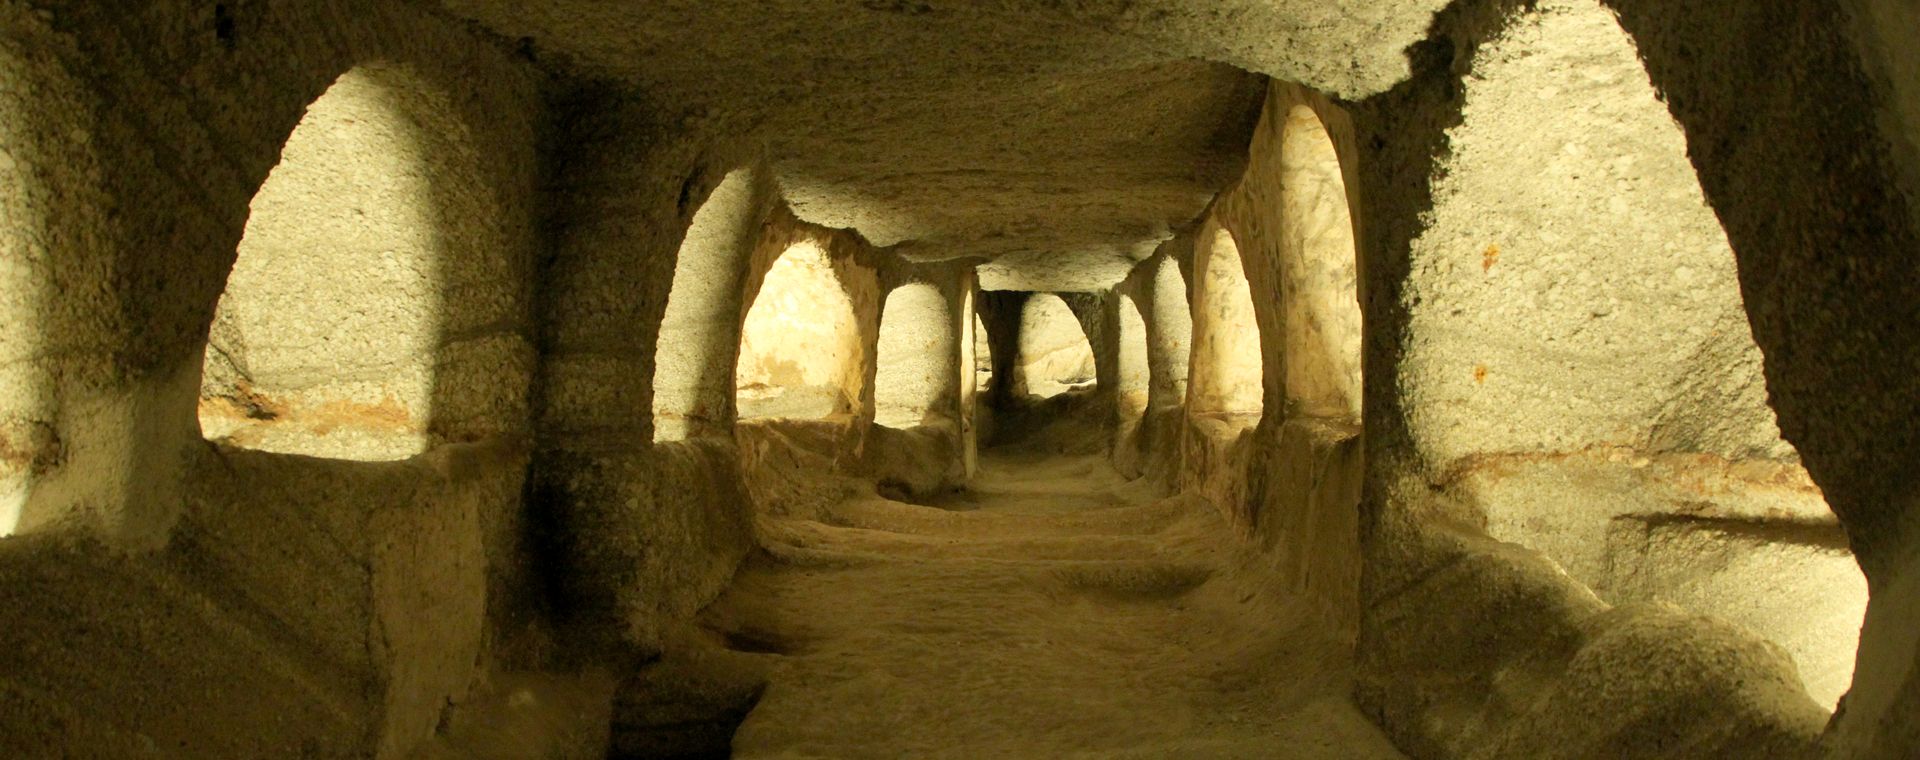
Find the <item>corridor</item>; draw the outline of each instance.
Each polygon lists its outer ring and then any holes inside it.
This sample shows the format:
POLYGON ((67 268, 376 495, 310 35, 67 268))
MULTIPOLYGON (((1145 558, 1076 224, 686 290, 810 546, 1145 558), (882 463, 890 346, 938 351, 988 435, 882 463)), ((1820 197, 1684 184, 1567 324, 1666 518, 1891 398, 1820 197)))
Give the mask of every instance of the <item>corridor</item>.
POLYGON ((1036 757, 1391 759, 1402 756, 1350 705, 1346 643, 1235 548, 1217 512, 1188 498, 1156 499, 1145 484, 1127 482, 1099 456, 1034 457, 988 451, 968 489, 923 506, 864 496, 839 504, 821 521, 780 521, 769 528, 766 548, 701 620, 737 646, 772 657, 769 686, 732 741, 736 758, 1036 757))
POLYGON ((1421 760, 1911 760, 1920 754, 1920 184, 1920 6, 1913 1, 1407 0, 12 0, 0 4, 0 759, 703 760, 722 758, 1417 758, 1421 760))

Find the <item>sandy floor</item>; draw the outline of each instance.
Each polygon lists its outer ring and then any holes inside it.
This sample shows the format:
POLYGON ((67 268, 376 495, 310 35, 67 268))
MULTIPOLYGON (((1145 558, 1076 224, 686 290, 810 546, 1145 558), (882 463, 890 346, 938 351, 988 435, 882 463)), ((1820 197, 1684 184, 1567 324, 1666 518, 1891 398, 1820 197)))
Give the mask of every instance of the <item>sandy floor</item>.
POLYGON ((989 455, 971 492, 929 507, 869 498, 842 503, 824 522, 784 521, 765 525, 767 547, 702 621, 741 650, 765 653, 773 663, 771 684, 733 739, 736 758, 892 758, 896 757, 1373 758, 1402 757, 1347 701, 1344 648, 1259 578, 1233 572, 1235 542, 1209 507, 1180 500, 1156 500, 1142 487, 1128 484, 1097 457, 1028 460, 989 455))

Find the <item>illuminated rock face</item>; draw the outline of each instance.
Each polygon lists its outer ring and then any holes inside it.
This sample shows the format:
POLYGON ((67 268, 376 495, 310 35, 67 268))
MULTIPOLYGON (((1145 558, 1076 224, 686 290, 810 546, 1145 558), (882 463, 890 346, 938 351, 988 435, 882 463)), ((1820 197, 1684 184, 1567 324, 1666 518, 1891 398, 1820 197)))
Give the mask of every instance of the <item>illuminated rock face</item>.
POLYGON ((1016 392, 1042 399, 1051 398, 1071 389, 1092 387, 1097 379, 1097 367, 1093 348, 1078 316, 1058 297, 1051 294, 1038 294, 1028 300, 1020 316, 1019 328, 1020 332, 1019 353, 1013 381, 1016 392))
POLYGON ((1176 755, 1262 756, 1318 745, 1333 757, 1911 757, 1920 752, 1920 482, 1920 68, 1911 3, 1793 4, 1570 0, 1328 4, 1306 0, 1099 3, 287 0, 285 4, 26 0, 0 7, 0 694, 0 754, 9 757, 579 757, 742 754, 1048 755, 1100 747, 1176 755), (905 715, 882 736, 862 717, 905 715))
POLYGON ((839 283, 826 251, 815 243, 803 242, 782 253, 767 272, 742 328, 737 390, 743 418, 777 417, 818 419, 853 413, 859 401, 857 387, 861 350, 852 305, 839 283))

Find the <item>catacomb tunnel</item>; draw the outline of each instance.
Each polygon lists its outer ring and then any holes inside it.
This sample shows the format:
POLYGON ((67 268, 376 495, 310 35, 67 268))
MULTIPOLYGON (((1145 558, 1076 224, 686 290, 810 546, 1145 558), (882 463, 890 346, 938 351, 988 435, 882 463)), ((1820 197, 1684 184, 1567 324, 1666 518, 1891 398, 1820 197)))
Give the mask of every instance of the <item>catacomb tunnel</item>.
POLYGON ((1140 0, 1136 2, 405 0, 19 0, 0 6, 0 537, 0 755, 23 758, 1759 758, 1920 758, 1920 481, 1920 198, 1920 10, 1905 0, 1822 2, 1140 0))

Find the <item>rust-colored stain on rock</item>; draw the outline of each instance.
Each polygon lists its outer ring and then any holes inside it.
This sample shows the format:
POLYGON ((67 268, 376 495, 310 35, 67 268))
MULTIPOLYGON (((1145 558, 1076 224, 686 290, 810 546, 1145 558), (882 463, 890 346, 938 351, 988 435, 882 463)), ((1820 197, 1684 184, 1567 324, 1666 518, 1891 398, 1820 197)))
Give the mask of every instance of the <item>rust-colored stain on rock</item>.
POLYGON ((1482 384, 1484 383, 1488 373, 1487 367, 1483 365, 1476 365, 1473 372, 1474 380, 1476 384, 1482 384))
POLYGON ((1496 264, 1500 256, 1501 250, 1498 244, 1490 244, 1483 253, 1482 262, 1483 272, 1490 271, 1491 267, 1496 264))

